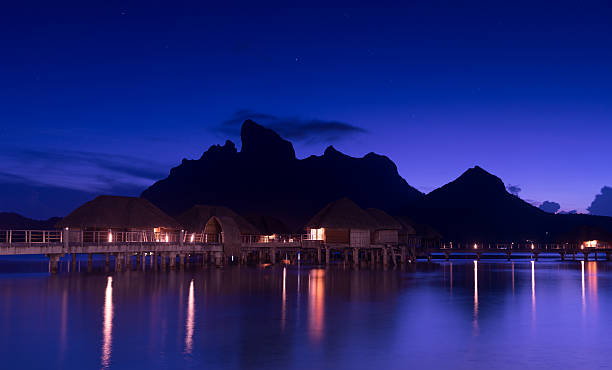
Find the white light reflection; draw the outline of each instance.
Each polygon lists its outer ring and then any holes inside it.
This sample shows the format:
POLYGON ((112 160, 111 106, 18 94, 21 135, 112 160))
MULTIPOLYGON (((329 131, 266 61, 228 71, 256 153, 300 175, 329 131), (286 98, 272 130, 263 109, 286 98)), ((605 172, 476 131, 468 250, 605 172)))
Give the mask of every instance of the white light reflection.
POLYGON ((193 346, 194 319, 195 315, 195 310, 194 287, 194 280, 192 279, 190 283, 188 299, 186 326, 185 349, 185 353, 191 354, 193 346))
POLYGON ((109 369, 112 347, 112 329, 114 312, 113 305, 113 298, 112 277, 108 276, 107 279, 107 284, 105 292, 105 296, 103 316, 103 340, 101 362, 102 369, 109 369))
POLYGON ((584 265, 584 261, 585 260, 581 261, 581 278, 582 298, 582 302, 583 314, 585 311, 586 306, 585 291, 585 274, 584 265))
POLYGON ((286 267, 283 267, 283 271, 282 290, 282 296, 281 325, 281 329, 283 330, 285 329, 286 321, 286 267))
POLYGON ((531 291, 532 309, 532 313, 535 314, 535 307, 536 303, 535 292, 535 261, 531 261, 531 291))
POLYGON ((478 310, 479 306, 478 299, 478 261, 474 261, 474 319, 473 323, 475 331, 476 330, 478 330, 478 310))

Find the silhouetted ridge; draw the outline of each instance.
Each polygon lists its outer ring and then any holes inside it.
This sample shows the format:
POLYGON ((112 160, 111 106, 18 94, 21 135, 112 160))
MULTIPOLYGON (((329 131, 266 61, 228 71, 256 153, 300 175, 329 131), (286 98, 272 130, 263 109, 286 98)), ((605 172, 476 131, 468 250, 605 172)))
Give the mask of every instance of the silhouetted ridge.
POLYGON ((426 196, 430 206, 434 206, 443 208, 451 204, 454 206, 463 205, 468 207, 472 207, 478 203, 491 201, 496 202, 511 199, 507 197, 512 195, 508 193, 502 180, 486 171, 478 166, 476 166, 467 170, 455 180, 433 191, 426 196))
POLYGON ((8 212, 0 212, 0 230, 51 230, 55 229, 55 225, 61 218, 57 217, 53 217, 46 220, 36 220, 25 217, 20 215, 16 213, 8 212))
POLYGON ((290 142, 283 139, 274 131, 266 128, 258 124, 251 120, 246 120, 243 124, 241 130, 241 137, 242 143, 241 154, 253 159, 266 160, 288 160, 295 159, 295 152, 293 146, 290 142))
POLYGON ((550 243, 562 240, 567 231, 583 226, 597 227, 612 231, 612 218, 596 217, 581 215, 556 215, 546 213, 507 191, 502 180, 479 167, 476 166, 467 170, 455 180, 429 193, 413 207, 405 210, 405 214, 411 214, 420 221, 431 225, 440 231, 446 240, 470 242, 507 241, 524 242, 528 240, 550 243))
POLYGON ((430 224, 440 231, 447 240, 476 242, 513 240, 536 239, 547 235, 545 213, 519 198, 507 192, 502 180, 477 166, 467 170, 455 180, 429 193, 412 211, 415 217, 425 223, 430 224))
POLYGON ((231 140, 227 140, 223 146, 218 145, 214 145, 209 148, 206 152, 204 152, 201 158, 203 158, 205 155, 209 157, 214 157, 228 155, 237 154, 237 150, 235 145, 231 140))
POLYGON ((292 145, 273 131, 248 120, 243 123, 241 131, 242 148, 238 153, 234 144, 228 141, 223 146, 215 145, 210 147, 199 160, 184 160, 181 165, 172 169, 168 177, 157 182, 143 192, 142 197, 146 198, 171 215, 177 215, 197 204, 216 204, 226 206, 241 214, 263 214, 282 220, 292 229, 298 229, 326 204, 343 197, 348 197, 364 207, 375 207, 391 213, 407 206, 424 195, 412 187, 398 174, 396 166, 389 158, 371 153, 362 158, 350 157, 330 146, 322 156, 311 156, 305 159, 297 159, 292 145))

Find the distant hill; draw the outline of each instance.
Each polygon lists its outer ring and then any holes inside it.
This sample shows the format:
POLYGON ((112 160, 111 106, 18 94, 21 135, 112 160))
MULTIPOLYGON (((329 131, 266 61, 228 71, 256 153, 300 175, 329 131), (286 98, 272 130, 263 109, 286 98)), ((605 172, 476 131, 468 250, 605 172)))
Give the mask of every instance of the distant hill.
POLYGON ((241 130, 242 151, 237 151, 234 143, 228 141, 222 146, 216 145, 211 147, 197 160, 183 160, 181 165, 172 169, 167 178, 157 182, 143 192, 142 197, 146 198, 171 215, 176 215, 188 209, 195 204, 214 204, 227 206, 241 214, 265 214, 282 220, 294 229, 303 226, 306 221, 328 203, 343 197, 349 197, 363 207, 376 207, 392 213, 404 209, 424 195, 411 186, 398 174, 395 164, 387 157, 371 153, 361 158, 354 158, 343 154, 332 147, 327 148, 322 156, 313 156, 303 159, 296 159, 293 145, 273 131, 248 120, 243 123, 241 130))
POLYGON ((612 218, 586 215, 558 215, 547 213, 515 196, 508 193, 501 179, 477 166, 468 170, 455 180, 433 191, 403 211, 422 222, 432 225, 448 240, 465 241, 514 241, 535 240, 541 242, 553 242, 579 228, 584 233, 584 227, 596 229, 600 228, 612 231, 612 218))
POLYGON ((15 213, 4 212, 0 212, 0 230, 51 230, 55 229, 55 224, 62 218, 54 217, 47 220, 36 220, 25 217, 15 213))

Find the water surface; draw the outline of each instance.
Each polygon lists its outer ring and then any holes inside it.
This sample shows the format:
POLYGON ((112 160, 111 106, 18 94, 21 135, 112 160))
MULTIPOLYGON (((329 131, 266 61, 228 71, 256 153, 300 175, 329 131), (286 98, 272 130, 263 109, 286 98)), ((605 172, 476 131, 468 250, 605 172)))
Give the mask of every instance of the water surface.
POLYGON ((585 368, 608 367, 612 358, 612 262, 457 261, 412 264, 404 269, 354 269, 335 266, 325 269, 299 266, 264 268, 249 267, 197 268, 175 271, 134 270, 114 273, 95 266, 93 271, 63 272, 56 276, 47 275, 45 262, 4 260, 0 264, 0 349, 4 368, 123 369, 221 368, 284 369, 454 368, 461 369, 521 368, 585 368))

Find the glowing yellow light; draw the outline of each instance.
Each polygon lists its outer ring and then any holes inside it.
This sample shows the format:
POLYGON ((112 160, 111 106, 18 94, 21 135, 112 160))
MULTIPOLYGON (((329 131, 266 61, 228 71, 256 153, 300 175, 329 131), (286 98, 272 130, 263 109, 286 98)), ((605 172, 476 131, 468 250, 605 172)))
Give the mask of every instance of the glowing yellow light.
POLYGON ((168 241, 169 243, 169 236, 166 232, 165 239, 166 244, 168 241))
POLYGON ((590 240, 592 241, 588 241, 584 242, 584 245, 588 248, 596 248, 598 245, 598 241, 596 240, 590 240))
POLYGON ((113 242, 113 237, 112 232, 109 232, 108 235, 108 241, 109 243, 113 242))
POLYGON ((195 239, 195 235, 193 232, 190 238, 190 242, 193 243, 194 243, 195 239))
POLYGON ((477 247, 479 246, 475 243, 473 247, 475 249, 479 248, 477 247))
POLYGON ((535 248, 533 242, 531 245, 531 249, 533 250, 535 248))
POLYGON ((325 230, 324 228, 320 228, 318 229, 310 229, 310 240, 324 240, 325 238, 325 230))

